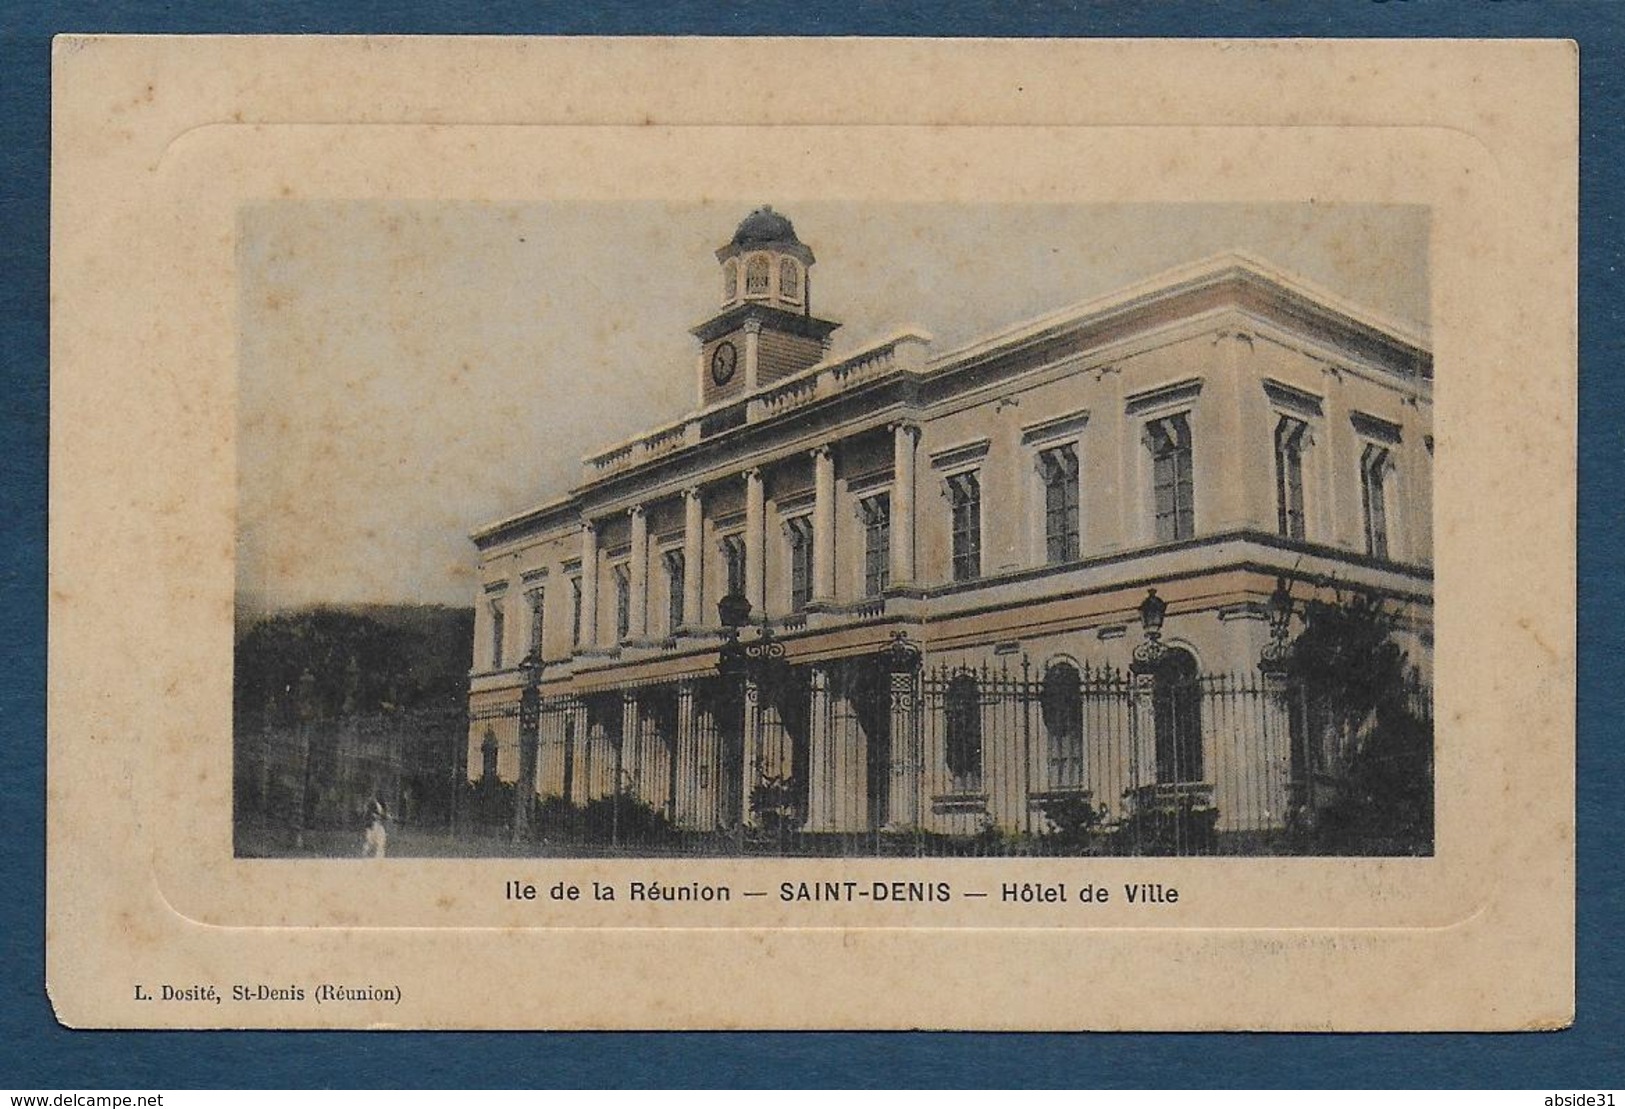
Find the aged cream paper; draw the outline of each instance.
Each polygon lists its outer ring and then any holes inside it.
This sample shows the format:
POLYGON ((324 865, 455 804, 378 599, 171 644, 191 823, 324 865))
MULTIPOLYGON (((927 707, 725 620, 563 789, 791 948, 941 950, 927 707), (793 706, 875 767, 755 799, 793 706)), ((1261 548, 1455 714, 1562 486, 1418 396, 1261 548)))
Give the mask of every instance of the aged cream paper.
MULTIPOLYGON (((169 39, 62 37, 55 52, 47 985, 60 1020, 75 1027, 1256 1029, 1509 1029, 1562 1027, 1573 1015, 1573 854, 1577 61, 1572 44, 1549 42, 1068 42, 695 40, 169 39), (1425 206, 1439 449, 1434 477, 1436 843, 1429 858, 447 859, 245 859, 232 844, 232 638, 237 579, 243 213, 281 202, 715 206, 719 231, 763 201, 1001 205, 1367 204, 1425 206), (551 900, 552 887, 703 882, 759 891, 811 880, 999 885, 1158 883, 1181 891, 1176 904, 790 904, 772 896, 717 905, 551 900), (275 991, 267 1002, 234 1002, 237 985, 275 991)), ((368 434, 363 410, 320 448, 326 481, 347 482, 345 437, 368 434)), ((506 437, 486 434, 469 443, 499 467, 506 437)), ((606 406, 630 388, 596 365, 603 375, 606 406)), ((445 414, 480 428, 480 410, 445 414)))

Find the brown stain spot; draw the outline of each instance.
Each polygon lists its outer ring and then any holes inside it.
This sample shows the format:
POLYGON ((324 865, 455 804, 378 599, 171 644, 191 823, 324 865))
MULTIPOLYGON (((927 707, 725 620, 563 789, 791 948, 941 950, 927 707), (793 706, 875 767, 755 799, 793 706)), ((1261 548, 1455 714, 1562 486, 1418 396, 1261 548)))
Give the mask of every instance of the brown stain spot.
POLYGON ((273 312, 279 311, 288 304, 288 298, 286 294, 278 290, 272 290, 265 295, 264 306, 269 310, 273 312))
POLYGON ((435 904, 437 908, 448 911, 454 908, 457 904, 456 899, 448 895, 442 895, 436 899, 435 904))
POLYGON ((1518 618, 1517 625, 1527 633, 1536 645, 1555 663, 1561 661, 1558 652, 1551 647, 1534 628, 1532 622, 1528 616, 1518 618))

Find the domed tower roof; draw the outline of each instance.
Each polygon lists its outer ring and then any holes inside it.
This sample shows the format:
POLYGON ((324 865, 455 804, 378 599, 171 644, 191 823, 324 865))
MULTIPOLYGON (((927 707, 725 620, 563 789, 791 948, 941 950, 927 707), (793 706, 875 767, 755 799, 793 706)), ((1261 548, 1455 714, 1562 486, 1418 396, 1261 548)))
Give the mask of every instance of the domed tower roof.
POLYGON ((767 204, 750 212, 739 224, 731 240, 716 252, 718 259, 723 260, 751 251, 771 251, 796 257, 805 265, 811 265, 815 260, 812 252, 797 236, 791 220, 767 204))
POLYGON ((799 243, 790 220, 767 205, 753 211, 739 224, 731 242, 735 246, 752 246, 784 243, 789 244, 799 243))

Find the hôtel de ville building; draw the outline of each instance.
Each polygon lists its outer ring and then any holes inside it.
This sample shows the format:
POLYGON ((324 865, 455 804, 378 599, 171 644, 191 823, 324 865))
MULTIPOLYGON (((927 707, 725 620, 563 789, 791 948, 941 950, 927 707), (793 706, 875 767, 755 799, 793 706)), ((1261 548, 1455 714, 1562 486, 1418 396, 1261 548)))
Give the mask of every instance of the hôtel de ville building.
POLYGON ((1330 725, 1293 696, 1289 659, 1309 602, 1365 597, 1385 615, 1415 692, 1431 678, 1432 357, 1426 337, 1250 256, 1221 255, 947 350, 914 328, 876 336, 839 359, 828 353, 839 322, 819 315, 817 257, 787 216, 764 206, 718 234, 715 312, 692 327, 693 359, 667 368, 693 380, 693 408, 583 460, 579 481, 474 532, 479 571, 466 777, 513 797, 512 826, 538 838, 686 844, 691 850, 905 851, 1038 850, 1049 840, 1110 852, 1126 833, 1181 850, 1267 850, 1346 792, 1347 758, 1370 719, 1330 725))

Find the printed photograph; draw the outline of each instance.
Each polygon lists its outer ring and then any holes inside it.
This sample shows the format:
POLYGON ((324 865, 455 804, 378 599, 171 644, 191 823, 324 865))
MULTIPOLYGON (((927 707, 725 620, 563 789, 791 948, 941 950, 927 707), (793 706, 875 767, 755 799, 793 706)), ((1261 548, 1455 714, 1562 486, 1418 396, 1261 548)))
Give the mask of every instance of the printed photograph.
POLYGON ((238 502, 233 765, 237 857, 1425 856, 1434 853, 1432 394, 1427 207, 1367 204, 948 205, 757 197, 689 203, 270 201, 239 212, 238 502))

